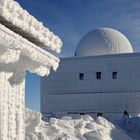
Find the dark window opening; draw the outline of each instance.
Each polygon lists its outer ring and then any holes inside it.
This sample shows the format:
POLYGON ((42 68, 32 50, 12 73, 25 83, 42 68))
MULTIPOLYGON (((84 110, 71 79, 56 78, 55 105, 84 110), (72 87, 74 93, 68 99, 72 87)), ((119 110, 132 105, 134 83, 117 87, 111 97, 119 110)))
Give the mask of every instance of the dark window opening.
POLYGON ((99 112, 97 113, 97 117, 102 116, 103 116, 103 113, 99 112))
POLYGON ((117 79, 117 72, 113 72, 112 75, 112 79, 117 79))
POLYGON ((80 115, 85 115, 85 113, 81 112, 80 115))
POLYGON ((101 79, 101 72, 96 72, 96 79, 101 79))
POLYGON ((80 114, 77 112, 67 112, 68 115, 73 114, 80 114))
POLYGON ((80 73, 79 75, 79 79, 82 80, 84 80, 84 73, 80 73))

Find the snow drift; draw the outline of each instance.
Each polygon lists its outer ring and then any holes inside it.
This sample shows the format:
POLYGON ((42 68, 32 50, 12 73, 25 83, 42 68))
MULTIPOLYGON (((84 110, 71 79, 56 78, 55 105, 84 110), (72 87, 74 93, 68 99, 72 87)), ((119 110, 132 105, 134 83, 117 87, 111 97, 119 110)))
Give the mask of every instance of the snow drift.
POLYGON ((72 118, 68 116, 61 119, 51 118, 49 122, 45 122, 41 120, 42 117, 40 113, 32 111, 28 109, 26 109, 26 140, 131 140, 131 138, 126 134, 122 131, 121 131, 111 123, 105 119, 101 117, 94 119, 89 116, 85 115, 80 117, 75 118, 77 119, 72 119, 72 118))

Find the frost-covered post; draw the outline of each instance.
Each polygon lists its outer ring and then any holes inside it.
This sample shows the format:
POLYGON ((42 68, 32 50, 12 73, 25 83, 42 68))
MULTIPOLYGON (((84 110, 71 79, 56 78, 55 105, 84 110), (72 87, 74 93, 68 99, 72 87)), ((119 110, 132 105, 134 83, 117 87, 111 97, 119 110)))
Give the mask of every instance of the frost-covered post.
POLYGON ((55 70, 57 69, 59 63, 59 59, 52 55, 48 52, 42 49, 40 46, 47 47, 59 53, 62 45, 61 40, 46 28, 25 10, 24 11, 17 2, 13 0, 0 0, 0 59, 0 140, 25 140, 25 132, 24 113, 25 107, 24 103, 25 97, 25 79, 26 71, 37 74, 41 76, 44 76, 49 74, 51 67, 55 70))

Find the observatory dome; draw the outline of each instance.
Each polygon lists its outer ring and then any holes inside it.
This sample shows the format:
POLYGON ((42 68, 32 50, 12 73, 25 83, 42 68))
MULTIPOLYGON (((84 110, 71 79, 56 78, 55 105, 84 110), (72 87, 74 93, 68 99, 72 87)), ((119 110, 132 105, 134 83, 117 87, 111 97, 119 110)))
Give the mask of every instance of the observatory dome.
POLYGON ((116 30, 109 28, 99 28, 101 29, 96 29, 86 34, 80 41, 77 46, 75 54, 77 56, 87 56, 104 55, 114 54, 127 53, 132 53, 133 51, 132 47, 129 41, 123 34, 116 30))

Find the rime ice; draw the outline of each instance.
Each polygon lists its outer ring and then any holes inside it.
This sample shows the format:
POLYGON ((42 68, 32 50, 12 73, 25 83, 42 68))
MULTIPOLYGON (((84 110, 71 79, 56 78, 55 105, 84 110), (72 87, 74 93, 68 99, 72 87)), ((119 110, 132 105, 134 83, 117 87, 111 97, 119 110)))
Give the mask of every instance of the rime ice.
POLYGON ((25 107, 24 103, 25 103, 24 99, 25 87, 25 77, 26 71, 37 74, 41 76, 44 76, 49 74, 51 68, 56 71, 59 63, 59 59, 37 46, 47 47, 59 53, 61 48, 62 44, 61 40, 46 28, 45 28, 41 22, 39 22, 25 10, 14 0, 0 0, 0 140, 25 140, 25 128, 24 117, 25 119, 24 113, 25 107))

